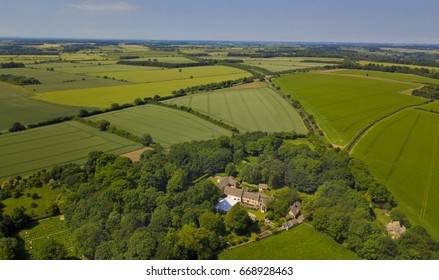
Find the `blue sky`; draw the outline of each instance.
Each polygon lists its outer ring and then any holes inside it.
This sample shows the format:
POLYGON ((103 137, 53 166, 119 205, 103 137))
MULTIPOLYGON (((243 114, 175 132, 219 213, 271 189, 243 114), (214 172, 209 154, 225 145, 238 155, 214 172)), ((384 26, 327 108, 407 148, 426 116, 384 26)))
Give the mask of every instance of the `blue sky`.
POLYGON ((94 38, 133 39, 228 40, 259 41, 361 42, 410 43, 439 43, 439 0, 254 0, 112 0, 108 1, 96 0, 85 1, 69 0, 0 0, 0 37, 94 38))

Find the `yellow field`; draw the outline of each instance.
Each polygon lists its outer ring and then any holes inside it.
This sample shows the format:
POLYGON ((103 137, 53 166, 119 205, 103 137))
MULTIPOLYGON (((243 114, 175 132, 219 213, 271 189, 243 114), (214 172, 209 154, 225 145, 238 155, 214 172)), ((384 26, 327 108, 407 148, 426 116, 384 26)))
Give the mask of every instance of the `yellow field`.
POLYGON ((141 84, 128 85, 124 86, 105 87, 85 89, 58 91, 37 94, 34 98, 44 101, 53 103, 102 108, 107 108, 113 103, 117 103, 121 104, 133 102, 135 98, 153 97, 154 95, 167 96, 171 95, 173 90, 211 83, 238 79, 251 76, 248 72, 244 72, 242 73, 217 76, 178 80, 141 84))
MULTIPOLYGON (((242 70, 225 66, 202 66, 198 67, 191 67, 178 69, 154 70, 146 70, 141 67, 136 67, 143 70, 130 71, 104 72, 98 73, 100 77, 106 76, 110 78, 120 79, 135 83, 146 83, 168 81, 189 79, 193 78, 197 78, 219 76, 227 76, 233 74, 249 74, 242 70)), ((90 75, 97 75, 95 73, 90 75)))

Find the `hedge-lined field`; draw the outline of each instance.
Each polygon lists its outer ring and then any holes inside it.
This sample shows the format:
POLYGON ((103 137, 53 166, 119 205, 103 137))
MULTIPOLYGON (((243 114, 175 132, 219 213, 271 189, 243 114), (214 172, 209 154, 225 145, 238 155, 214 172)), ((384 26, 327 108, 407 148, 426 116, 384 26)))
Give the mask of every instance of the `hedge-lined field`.
POLYGON ((256 88, 254 89, 230 90, 225 90, 201 93, 165 101, 165 103, 190 107, 198 111, 236 127, 242 132, 255 131, 264 131, 268 132, 285 131, 297 131, 295 132, 306 134, 307 130, 304 126, 297 112, 284 100, 275 92, 269 88, 256 88))
POLYGON ((195 140, 205 140, 219 137, 224 135, 231 136, 231 132, 227 130, 189 113, 178 110, 155 105, 147 105, 130 108, 120 111, 114 111, 89 118, 94 121, 106 120, 118 128, 126 130, 136 135, 141 136, 147 133, 151 135, 154 141, 159 143, 166 147, 178 143, 195 140))

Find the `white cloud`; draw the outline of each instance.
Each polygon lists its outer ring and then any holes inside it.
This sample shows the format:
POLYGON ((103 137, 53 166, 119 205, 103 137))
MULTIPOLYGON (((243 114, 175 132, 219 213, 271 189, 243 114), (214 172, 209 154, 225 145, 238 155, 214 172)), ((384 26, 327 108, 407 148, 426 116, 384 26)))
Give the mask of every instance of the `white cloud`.
POLYGON ((136 7, 129 4, 125 2, 109 3, 98 3, 88 2, 89 1, 78 4, 69 4, 68 6, 71 8, 79 10, 92 11, 130 11, 135 9, 136 7))

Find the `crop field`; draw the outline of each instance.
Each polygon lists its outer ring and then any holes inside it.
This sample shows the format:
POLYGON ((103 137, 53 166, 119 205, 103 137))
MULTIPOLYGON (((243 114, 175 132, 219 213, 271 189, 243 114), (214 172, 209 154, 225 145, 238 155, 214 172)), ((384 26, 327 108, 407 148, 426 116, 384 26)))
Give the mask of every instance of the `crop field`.
POLYGON ((44 240, 49 239, 53 239, 58 242, 62 244, 67 248, 68 252, 68 256, 74 256, 74 248, 75 246, 73 237, 71 233, 67 228, 63 219, 63 216, 57 216, 37 221, 35 225, 30 229, 26 229, 21 231, 19 235, 24 241, 25 248, 30 254, 32 256, 35 249, 42 244, 44 240))
POLYGON ((300 69, 314 67, 320 67, 328 65, 332 65, 336 62, 341 61, 341 59, 333 58, 323 58, 301 57, 284 57, 262 58, 236 57, 224 57, 214 58, 221 59, 237 59, 245 61, 243 64, 260 67, 272 72, 281 72, 283 71, 300 69), (325 63, 320 63, 320 61, 325 61, 325 63), (312 60, 317 62, 311 62, 312 60))
POLYGON ((54 166, 73 162, 78 163, 83 163, 86 159, 90 151, 102 151, 117 154, 122 154, 144 147, 139 144, 107 132, 102 132, 96 129, 74 121, 42 127, 19 132, 5 134, 0 136, 0 178, 4 178, 22 174, 28 174, 43 169, 50 168, 54 166))
POLYGON ((166 103, 189 107, 236 127, 242 132, 255 131, 264 131, 268 132, 281 131, 297 131, 295 132, 306 134, 307 130, 304 126, 297 112, 284 100, 275 92, 269 88, 257 88, 255 89, 227 90, 199 93, 165 101, 166 103))
POLYGON ((242 77, 250 76, 249 73, 239 69, 225 66, 202 66, 200 67, 192 67, 177 69, 168 69, 157 71, 149 71, 137 66, 136 71, 122 72, 102 72, 98 74, 101 76, 107 76, 111 78, 126 80, 136 83, 148 83, 168 81, 190 79, 221 76, 238 75, 242 75, 242 77))
POLYGON ((74 90, 68 90, 44 93, 37 94, 35 97, 36 99, 48 102, 66 105, 105 108, 109 107, 113 103, 117 103, 121 104, 133 102, 135 98, 139 98, 152 97, 156 95, 165 96, 170 96, 174 90, 178 90, 184 88, 212 83, 230 80, 234 80, 250 76, 246 71, 242 73, 198 78, 179 80, 165 81, 152 83, 138 84, 119 86, 84 89, 74 90))
POLYGON ((130 71, 147 70, 162 69, 160 68, 148 67, 140 66, 136 66, 117 64, 115 62, 111 63, 103 63, 101 64, 81 62, 75 63, 64 62, 60 63, 45 63, 41 64, 29 65, 28 67, 32 68, 45 70, 48 68, 54 68, 54 71, 59 72, 74 74, 80 74, 85 75, 89 74, 92 76, 96 76, 100 73, 107 72, 117 72, 130 71))
POLYGON ((80 108, 78 107, 59 105, 42 102, 29 98, 29 94, 22 88, 4 83, 0 82, 0 131, 9 129, 13 123, 18 122, 26 125, 33 124, 62 116, 69 116, 78 114, 80 108))
POLYGON ((435 112, 439 112, 439 101, 435 101, 421 106, 419 107, 422 108, 426 110, 435 112))
POLYGON ((338 145, 345 145, 358 131, 382 117, 407 106, 424 103, 426 99, 401 93, 414 88, 419 87, 419 84, 409 84, 402 82, 372 79, 365 76, 343 76, 320 73, 304 73, 280 77, 273 80, 276 85, 280 86, 281 90, 299 100, 304 107, 313 115, 331 142, 338 145))
POLYGON ((6 214, 11 215, 14 209, 21 206, 26 208, 26 213, 34 219, 39 219, 47 217, 48 215, 45 211, 48 206, 50 201, 56 201, 58 197, 62 192, 62 188, 50 189, 47 185, 40 188, 25 189, 25 194, 17 198, 10 198, 0 201, 5 206, 2 211, 6 214), (39 198, 34 200, 32 197, 33 194, 37 194, 39 198))
POLYGON ((439 68, 437 67, 424 66, 412 65, 404 64, 390 63, 378 62, 363 60, 357 62, 361 64, 362 65, 373 64, 377 64, 385 66, 395 66, 408 67, 414 69, 418 69, 422 68, 427 69, 434 71, 439 71, 439 68))
POLYGON ((122 85, 126 85, 126 82, 117 81, 109 79, 100 78, 89 76, 85 76, 66 73, 55 71, 49 71, 40 69, 20 68, 13 69, 0 69, 0 74, 9 74, 37 78, 42 84, 28 85, 23 87, 38 92, 46 92, 70 89, 80 89, 98 87, 106 87, 122 85))
POLYGON ((159 57, 150 57, 133 59, 129 59, 129 61, 145 61, 152 60, 150 61, 156 60, 160 62, 169 63, 193 63, 197 61, 195 61, 190 59, 182 56, 163 56, 159 57))
POLYGON ((366 73, 369 78, 385 79, 398 81, 410 83, 417 83, 422 84, 431 83, 436 84, 434 83, 439 83, 439 80, 431 78, 416 75, 408 74, 397 73, 383 72, 375 71, 361 70, 331 70, 329 73, 340 75, 348 75, 361 76, 366 77, 366 73))
POLYGON ((360 259, 356 254, 337 243, 330 237, 321 233, 306 225, 300 225, 288 231, 280 233, 277 235, 260 240, 245 246, 221 253, 218 257, 221 260, 355 260, 360 259))
POLYGON ((136 135, 141 136, 146 133, 150 134, 155 142, 159 143, 166 147, 168 147, 173 144, 195 140, 206 140, 226 135, 231 136, 231 132, 189 113, 178 110, 155 105, 146 105, 131 108, 120 111, 116 111, 91 117, 92 121, 106 120, 117 127, 128 131, 136 135))
POLYGON ((353 156, 363 158, 371 171, 379 180, 389 188, 394 195, 399 206, 408 216, 413 223, 424 225, 435 238, 439 239, 439 221, 437 217, 439 206, 438 202, 439 196, 439 114, 411 108, 402 111, 378 123, 362 137, 352 151, 353 156))
POLYGON ((36 62, 42 62, 47 61, 56 60, 60 59, 58 55, 1 55, 0 58, 0 63, 9 62, 13 61, 16 62, 20 62, 26 64, 32 64, 36 62))

